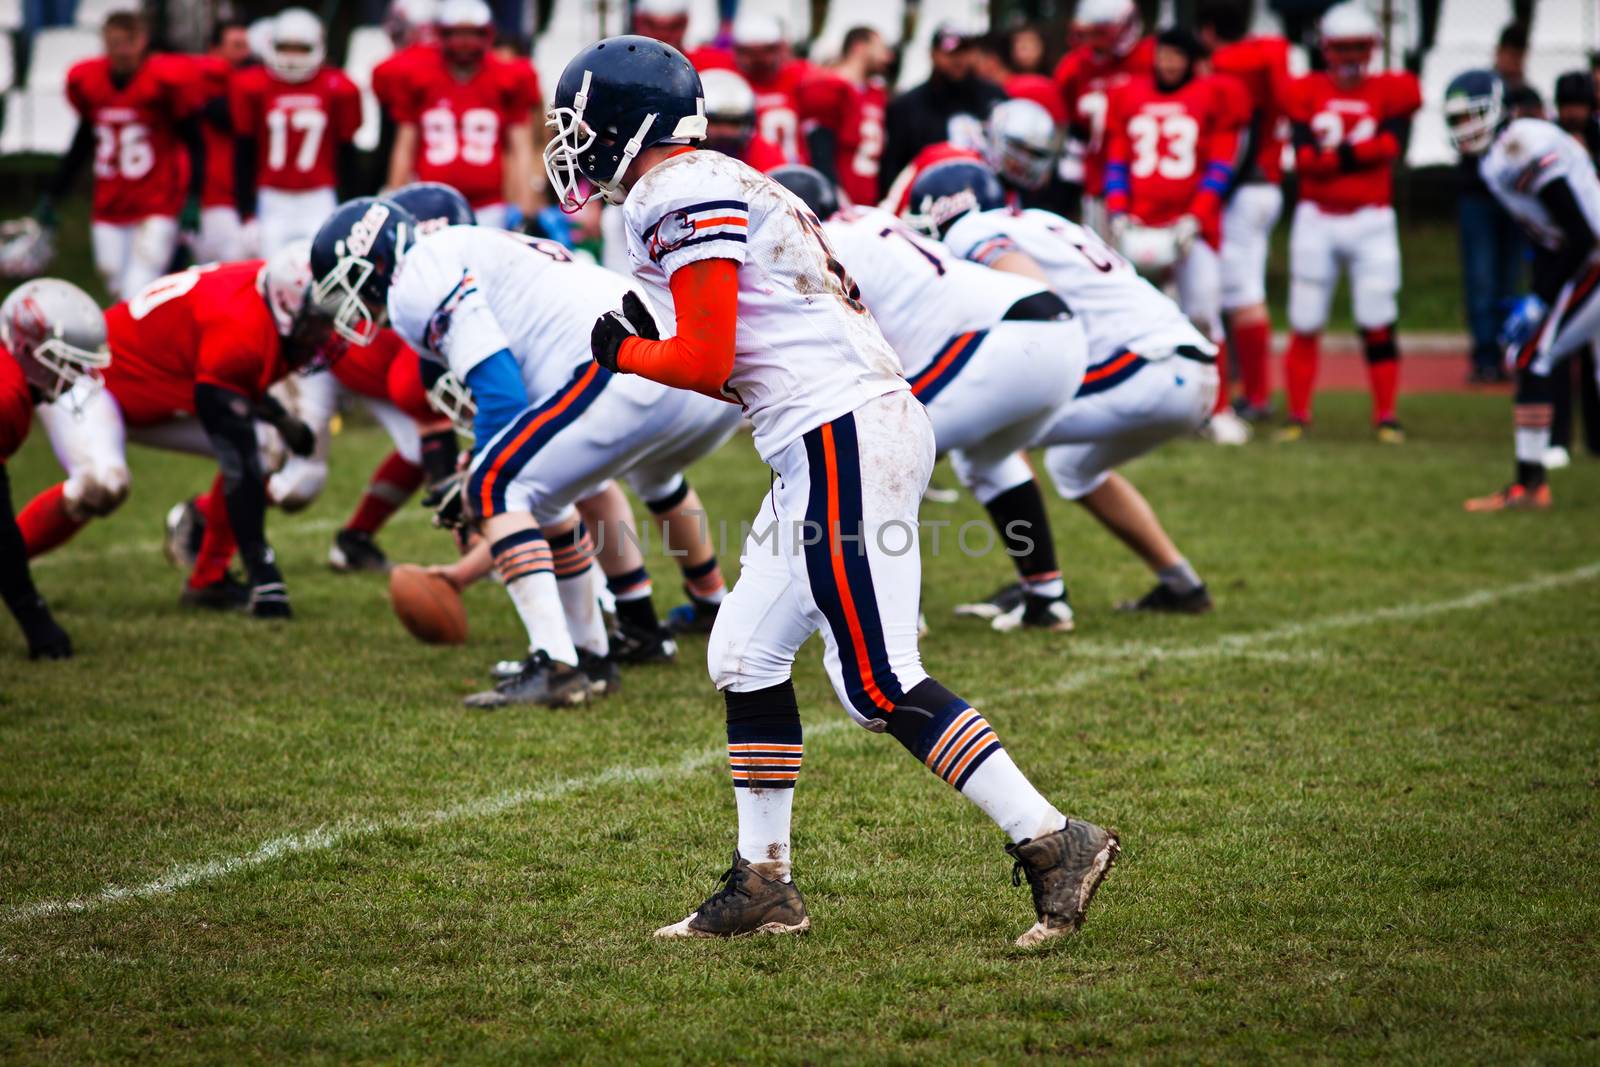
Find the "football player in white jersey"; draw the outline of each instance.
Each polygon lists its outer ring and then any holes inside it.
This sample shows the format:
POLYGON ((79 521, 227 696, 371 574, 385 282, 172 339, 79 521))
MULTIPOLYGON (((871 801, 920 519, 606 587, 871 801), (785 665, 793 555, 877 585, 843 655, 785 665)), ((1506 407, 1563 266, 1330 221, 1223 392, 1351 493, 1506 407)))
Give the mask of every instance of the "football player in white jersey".
POLYGON ((1115 834, 1061 814, 1022 775, 981 714, 925 673, 917 646, 917 605, 921 590, 916 515, 934 463, 934 432, 891 350, 811 212, 784 188, 733 158, 692 147, 706 132, 700 80, 684 56, 658 41, 626 35, 593 44, 570 61, 553 94, 546 168, 562 204, 572 210, 597 194, 622 203, 634 274, 676 326, 675 336, 660 341, 643 302, 630 291, 620 309, 595 321, 590 343, 597 365, 738 401, 752 420, 756 450, 774 470, 774 482, 745 546, 739 580, 723 604, 709 642, 707 665, 726 702, 730 761, 739 825, 735 856, 720 888, 681 921, 656 931, 665 938, 725 937, 757 932, 794 933, 811 923, 790 871, 790 812, 804 746, 791 673, 796 652, 819 629, 824 636, 826 669, 846 710, 868 729, 889 733, 992 818, 1013 842, 1006 848, 1032 887, 1037 921, 1018 941, 1029 946, 1076 930, 1119 848, 1115 834))
MULTIPOLYGON (((1142 599, 1122 604, 1123 609, 1203 613, 1213 604, 1205 585, 1168 536, 1144 496, 1114 468, 1173 438, 1197 431, 1211 414, 1219 384, 1215 348, 1176 307, 1092 232, 1047 211, 1030 209, 1019 212, 1004 207, 1004 192, 992 171, 971 161, 949 161, 929 169, 912 188, 910 221, 941 240, 959 257, 1039 280, 1064 298, 1080 318, 1087 338, 1089 365, 1078 390, 1036 440, 1049 445, 1045 462, 1062 497, 1079 503, 1140 556, 1160 580, 1142 599)), ((991 603, 1003 609, 1014 597, 1003 590, 991 603)))
POLYGON ((643 319, 651 318, 629 279, 576 260, 558 243, 480 227, 450 226, 416 238, 415 217, 393 201, 363 197, 341 206, 319 232, 312 249, 312 299, 333 317, 335 330, 354 344, 370 343, 384 319, 423 359, 445 366, 473 394, 475 455, 460 492, 461 507, 490 543, 496 567, 528 633, 530 651, 521 672, 467 699, 468 706, 490 708, 516 703, 571 704, 615 685, 615 674, 598 597, 601 578, 591 539, 572 506, 611 478, 625 476, 647 502, 677 497, 680 508, 699 508, 698 500, 686 488, 680 471, 721 444, 737 428, 738 416, 729 406, 636 378, 618 378, 588 359, 587 335, 595 317, 630 293, 643 319))
POLYGON ((1549 447, 1554 398, 1552 374, 1568 357, 1600 338, 1600 179, 1582 144, 1555 124, 1541 119, 1523 118, 1507 123, 1502 82, 1492 71, 1474 69, 1457 76, 1447 88, 1445 110, 1451 139, 1460 152, 1481 155, 1480 172, 1491 192, 1528 233, 1535 247, 1534 298, 1513 317, 1507 333, 1515 376, 1514 434, 1516 470, 1513 482, 1497 492, 1465 502, 1467 511, 1494 511, 1509 508, 1548 508, 1552 502, 1543 459, 1549 447))
POLYGON ((823 221, 823 230, 890 344, 902 358, 913 395, 929 410, 939 454, 949 453, 957 474, 989 512, 1016 568, 1026 597, 992 621, 996 630, 1009 631, 1025 626, 1064 632, 1073 629, 1073 618, 1042 498, 1032 472, 1017 451, 1032 444, 1076 390, 1085 371, 1087 352, 1082 328, 1063 301, 1043 283, 956 259, 941 245, 915 233, 889 212, 870 208, 839 209, 837 193, 825 177, 810 167, 791 164, 768 173, 801 199, 823 221))

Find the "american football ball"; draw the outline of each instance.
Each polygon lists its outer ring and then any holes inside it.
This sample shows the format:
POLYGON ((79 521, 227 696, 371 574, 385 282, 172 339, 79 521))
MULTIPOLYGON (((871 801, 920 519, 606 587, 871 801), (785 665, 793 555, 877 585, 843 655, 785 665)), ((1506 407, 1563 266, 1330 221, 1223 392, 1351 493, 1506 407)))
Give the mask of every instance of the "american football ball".
POLYGON ((457 645, 467 640, 468 626, 464 603, 459 591, 443 576, 415 564, 395 565, 390 571, 389 590, 392 606, 399 620, 412 635, 424 643, 457 645))

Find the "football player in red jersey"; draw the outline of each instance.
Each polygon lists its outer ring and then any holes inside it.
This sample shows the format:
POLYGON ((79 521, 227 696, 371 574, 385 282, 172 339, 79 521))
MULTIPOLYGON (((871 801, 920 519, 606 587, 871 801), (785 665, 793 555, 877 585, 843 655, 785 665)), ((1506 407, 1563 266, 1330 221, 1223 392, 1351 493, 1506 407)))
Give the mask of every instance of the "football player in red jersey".
POLYGON ((409 80, 412 67, 430 56, 438 47, 435 22, 437 5, 431 0, 395 0, 383 25, 394 47, 391 54, 375 66, 371 73, 370 85, 382 113, 385 129, 380 141, 380 149, 386 153, 392 142, 398 107, 409 80))
POLYGON ((1399 355, 1395 335, 1400 269, 1400 251, 1392 199, 1392 169, 1402 150, 1409 118, 1422 105, 1419 81, 1407 71, 1367 73, 1381 34, 1374 18, 1357 0, 1348 0, 1328 10, 1318 28, 1328 70, 1295 81, 1287 109, 1292 129, 1301 189, 1291 229, 1289 318, 1292 335, 1285 362, 1290 421, 1279 437, 1297 441, 1309 426, 1320 339, 1341 270, 1349 272, 1353 315, 1363 342, 1373 400, 1373 419, 1380 442, 1401 443, 1405 436, 1396 416, 1399 355))
POLYGON ((454 187, 469 199, 481 225, 504 228, 509 200, 527 217, 538 211, 539 197, 535 182, 542 184, 533 114, 542 107, 538 78, 527 61, 504 61, 490 54, 494 33, 489 8, 480 0, 445 0, 439 11, 440 46, 409 65, 407 82, 397 100, 396 117, 399 123, 390 162, 388 185, 395 188, 417 181, 435 181, 454 187))
POLYGON ((171 450, 217 456, 220 471, 206 499, 206 538, 180 598, 187 605, 212 608, 246 608, 257 617, 288 617, 288 594, 264 533, 266 486, 256 420, 269 422, 290 450, 309 451, 314 442, 310 429, 268 399, 266 389, 323 348, 328 324, 306 313, 305 294, 309 283, 308 244, 298 241, 270 260, 201 266, 160 278, 104 314, 111 359, 100 379, 81 378, 70 391, 36 410, 68 479, 36 496, 18 516, 29 556, 36 556, 66 541, 91 518, 115 511, 130 490, 124 440, 171 450), (249 586, 239 584, 227 574, 236 549, 248 570, 249 586))
POLYGON ((170 265, 178 235, 178 219, 187 191, 198 198, 203 175, 204 145, 196 115, 201 101, 192 73, 192 61, 184 57, 148 54, 148 33, 143 17, 131 11, 109 14, 102 29, 106 55, 82 61, 68 71, 66 96, 81 118, 78 131, 53 180, 41 213, 53 220, 53 202, 69 192, 83 166, 92 160, 94 173, 91 237, 95 264, 114 300, 127 296, 161 274, 170 265))
POLYGON ((817 68, 799 85, 798 100, 801 129, 813 167, 842 189, 853 203, 870 206, 878 199, 879 166, 884 144, 884 115, 887 99, 884 75, 893 57, 880 32, 860 25, 845 33, 840 61, 828 69, 817 68))
POLYGON ((269 49, 262 66, 238 71, 230 81, 229 102, 236 139, 235 184, 241 215, 258 215, 261 253, 269 257, 293 240, 308 239, 338 204, 336 186, 350 178, 355 166, 353 136, 362 121, 359 90, 341 70, 324 65, 325 50, 321 20, 304 8, 286 8, 273 19, 269 49))
POLYGON ((732 156, 759 171, 766 172, 785 163, 782 151, 774 143, 756 135, 756 96, 744 78, 732 70, 712 69, 701 73, 707 123, 707 134, 704 147, 732 156))
POLYGON ((758 135, 778 146, 786 163, 808 163, 805 146, 800 139, 800 107, 798 94, 801 83, 811 76, 812 68, 805 61, 794 58, 780 20, 771 15, 752 12, 738 15, 732 29, 734 66, 756 93, 758 135))
POLYGON ((195 258, 203 263, 244 259, 247 241, 235 198, 234 167, 234 142, 227 98, 229 82, 234 72, 250 61, 250 48, 246 23, 236 20, 224 20, 215 25, 210 53, 195 59, 198 83, 204 100, 201 127, 206 146, 198 232, 193 238, 195 258))
POLYGON ((1266 301, 1265 277, 1271 233, 1282 211, 1282 167, 1284 108, 1289 94, 1288 43, 1281 35, 1248 35, 1251 11, 1247 0, 1209 0, 1196 13, 1201 40, 1211 48, 1211 67, 1214 73, 1237 79, 1250 96, 1251 112, 1246 141, 1223 216, 1221 258, 1223 315, 1242 388, 1238 413, 1248 421, 1260 421, 1270 414, 1271 381, 1270 370, 1271 323, 1266 301))
POLYGON ((1074 14, 1071 35, 1080 43, 1065 55, 1055 69, 1054 78, 1067 108, 1070 138, 1069 154, 1082 155, 1083 218, 1085 225, 1103 233, 1105 221, 1102 200, 1105 128, 1110 95, 1133 76, 1150 73, 1155 48, 1151 38, 1141 36, 1140 16, 1133 0, 1081 0, 1074 14))
POLYGON ((80 378, 93 375, 105 365, 105 323, 98 307, 89 296, 69 283, 55 279, 37 279, 15 289, 0 307, 0 595, 24 632, 31 658, 69 658, 73 652, 69 636, 57 623, 31 580, 25 541, 14 514, 6 462, 20 448, 31 427, 33 405, 49 401, 71 390, 80 378))

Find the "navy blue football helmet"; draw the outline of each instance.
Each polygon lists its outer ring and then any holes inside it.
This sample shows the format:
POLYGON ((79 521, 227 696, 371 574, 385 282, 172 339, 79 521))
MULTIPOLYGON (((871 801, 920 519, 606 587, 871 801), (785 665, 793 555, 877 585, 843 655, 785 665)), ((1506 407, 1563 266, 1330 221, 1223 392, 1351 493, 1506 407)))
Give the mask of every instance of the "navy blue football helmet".
POLYGON ((797 164, 787 164, 768 171, 768 177, 793 193, 821 220, 827 220, 841 209, 837 188, 820 171, 808 166, 797 164))
POLYGON ((361 197, 344 203, 324 222, 312 241, 310 261, 312 280, 310 301, 332 320, 333 330, 353 344, 369 345, 387 318, 386 297, 399 261, 417 237, 417 219, 404 207, 389 198, 361 197))
POLYGON ((1445 91, 1444 111, 1450 140, 1456 149, 1464 155, 1475 156, 1486 152, 1507 119, 1504 84, 1498 75, 1487 69, 1475 69, 1462 72, 1452 79, 1445 91))
POLYGON ((1008 197, 996 173, 984 163, 974 160, 953 159, 934 164, 917 176, 911 185, 908 204, 902 215, 907 224, 919 232, 940 240, 958 219, 972 212, 989 210, 1006 206, 1008 197))
POLYGON ((546 118, 552 133, 544 151, 547 173, 563 210, 574 212, 599 193, 612 203, 621 203, 625 195, 620 184, 630 164, 640 151, 665 142, 686 143, 705 139, 706 125, 701 80, 689 61, 672 46, 643 36, 627 35, 604 39, 580 52, 565 68, 557 84, 546 118))
POLYGON ((417 219, 417 235, 421 236, 449 226, 469 226, 477 224, 475 214, 466 198, 452 186, 438 182, 414 182, 392 192, 387 197, 410 212, 417 219))

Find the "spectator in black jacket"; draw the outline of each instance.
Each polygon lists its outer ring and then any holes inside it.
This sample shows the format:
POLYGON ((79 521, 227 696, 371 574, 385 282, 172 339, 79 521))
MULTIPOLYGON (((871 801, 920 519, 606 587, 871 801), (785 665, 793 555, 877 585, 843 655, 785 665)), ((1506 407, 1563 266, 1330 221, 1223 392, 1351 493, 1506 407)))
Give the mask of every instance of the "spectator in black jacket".
POLYGON ((977 51, 987 31, 977 27, 948 22, 937 28, 932 41, 932 72, 928 80, 892 100, 885 113, 886 143, 879 170, 880 192, 886 193, 889 185, 918 152, 929 145, 947 141, 976 148, 983 142, 982 124, 995 104, 1006 97, 1002 87, 976 74, 977 51))

